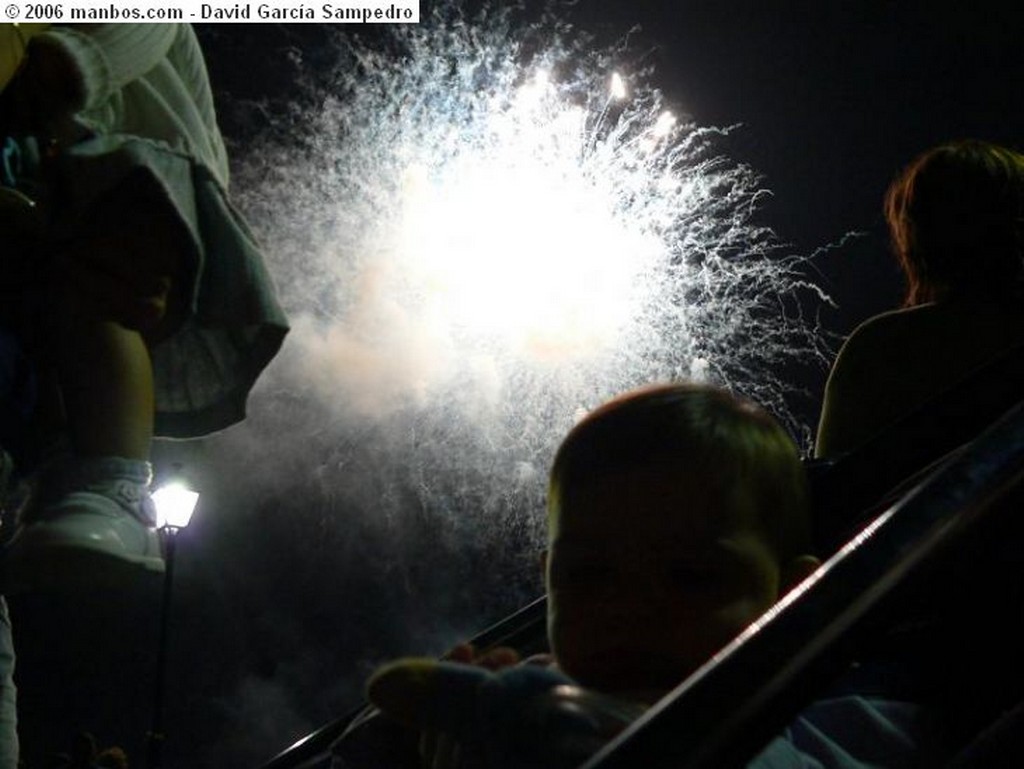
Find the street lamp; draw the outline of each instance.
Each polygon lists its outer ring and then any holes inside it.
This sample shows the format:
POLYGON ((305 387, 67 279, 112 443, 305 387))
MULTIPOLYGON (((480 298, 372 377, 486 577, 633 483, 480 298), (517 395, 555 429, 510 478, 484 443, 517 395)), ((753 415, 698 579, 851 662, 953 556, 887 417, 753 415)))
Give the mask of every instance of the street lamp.
POLYGON ((163 539, 165 555, 165 570, 161 608, 152 724, 147 739, 147 769, 160 769, 162 748, 165 737, 162 724, 164 687, 175 552, 177 533, 189 524, 199 497, 198 493, 189 489, 182 482, 171 482, 153 492, 152 497, 156 511, 156 522, 163 539))
POLYGON ((199 497, 199 493, 188 489, 182 482, 171 482, 154 491, 151 495, 156 509, 156 525, 159 530, 168 533, 175 533, 179 530, 188 526, 199 497))

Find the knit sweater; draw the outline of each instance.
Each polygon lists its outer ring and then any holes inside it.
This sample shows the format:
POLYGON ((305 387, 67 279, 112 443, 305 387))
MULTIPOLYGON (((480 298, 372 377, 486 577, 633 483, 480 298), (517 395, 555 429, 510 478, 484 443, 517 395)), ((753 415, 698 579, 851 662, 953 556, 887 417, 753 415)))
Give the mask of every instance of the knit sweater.
POLYGON ((80 125, 97 134, 123 133, 161 142, 194 158, 207 167, 225 189, 228 182, 227 158, 217 123, 204 61, 193 30, 185 24, 112 24, 108 25, 55 26, 33 38, 29 47, 29 56, 35 48, 46 49, 63 63, 61 69, 70 101, 66 106, 80 125))

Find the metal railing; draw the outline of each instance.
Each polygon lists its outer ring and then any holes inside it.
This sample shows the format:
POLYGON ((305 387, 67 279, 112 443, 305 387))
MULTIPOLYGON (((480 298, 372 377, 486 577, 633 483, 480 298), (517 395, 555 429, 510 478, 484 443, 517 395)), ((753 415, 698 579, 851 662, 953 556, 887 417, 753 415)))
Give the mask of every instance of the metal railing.
MULTIPOLYGON (((544 631, 546 616, 546 597, 542 596, 521 609, 496 623, 470 640, 478 650, 499 646, 509 646, 525 653, 531 653, 539 640, 546 637, 544 631)), ((333 744, 354 721, 365 717, 373 711, 372 707, 364 706, 356 709, 339 718, 328 723, 290 746, 265 764, 261 769, 299 769, 322 759, 330 750, 333 744)))

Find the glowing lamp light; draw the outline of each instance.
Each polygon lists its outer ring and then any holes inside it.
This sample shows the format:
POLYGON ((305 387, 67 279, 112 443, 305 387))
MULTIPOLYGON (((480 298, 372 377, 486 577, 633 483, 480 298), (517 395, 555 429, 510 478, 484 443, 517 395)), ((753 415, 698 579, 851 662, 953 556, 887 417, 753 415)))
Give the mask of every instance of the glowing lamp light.
POLYGON ((175 530, 187 527, 191 519, 199 497, 199 493, 189 489, 182 483, 174 482, 161 487, 151 494, 156 508, 157 528, 175 530))

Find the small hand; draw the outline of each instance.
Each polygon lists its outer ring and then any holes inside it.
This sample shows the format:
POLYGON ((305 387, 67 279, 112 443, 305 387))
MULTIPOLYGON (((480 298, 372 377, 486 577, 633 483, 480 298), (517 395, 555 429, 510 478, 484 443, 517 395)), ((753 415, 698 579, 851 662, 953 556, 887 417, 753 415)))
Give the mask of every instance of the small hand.
POLYGON ((59 46, 41 42, 43 38, 37 38, 30 43, 24 60, 17 74, 7 86, 7 107, 11 110, 10 123, 18 129, 47 140, 53 140, 65 146, 75 140, 80 132, 73 124, 73 116, 81 107, 84 99, 83 82, 73 62, 59 46))
MULTIPOLYGON (((368 697, 381 711, 410 728, 439 734, 422 744, 422 766, 428 769, 451 769, 458 766, 479 769, 564 769, 578 765, 607 739, 604 722, 585 707, 596 704, 605 710, 602 695, 591 696, 559 672, 537 665, 517 665, 492 672, 478 665, 428 659, 397 660, 378 671, 369 682, 368 697)), ((471 655, 464 648, 451 656, 467 658, 471 655)), ((495 656, 500 665, 504 653, 495 656)))

